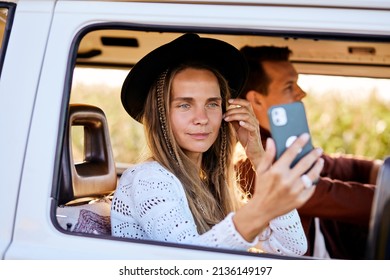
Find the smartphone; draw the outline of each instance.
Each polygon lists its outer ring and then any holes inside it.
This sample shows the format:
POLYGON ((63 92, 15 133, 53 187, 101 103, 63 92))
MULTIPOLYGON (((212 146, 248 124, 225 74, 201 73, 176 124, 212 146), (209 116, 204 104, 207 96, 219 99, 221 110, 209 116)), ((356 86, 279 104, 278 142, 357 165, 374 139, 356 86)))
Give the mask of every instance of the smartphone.
MULTIPOLYGON (((302 134, 306 132, 310 134, 304 106, 302 102, 297 102, 269 107, 268 113, 272 138, 274 139, 276 146, 277 160, 291 144, 302 134)), ((311 137, 308 142, 299 153, 290 166, 292 167, 304 156, 313 149, 311 137)))

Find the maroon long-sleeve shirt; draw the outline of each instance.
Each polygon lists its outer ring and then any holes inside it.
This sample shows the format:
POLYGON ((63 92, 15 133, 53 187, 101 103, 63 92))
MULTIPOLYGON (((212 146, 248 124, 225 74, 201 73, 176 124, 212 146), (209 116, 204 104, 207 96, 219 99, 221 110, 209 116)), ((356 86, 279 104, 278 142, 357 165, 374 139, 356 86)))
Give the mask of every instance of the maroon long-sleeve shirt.
MULTIPOLYGON (((342 259, 365 259, 365 254, 373 197, 375 189, 375 185, 368 184, 373 162, 368 160, 346 157, 332 157, 327 155, 323 155, 324 165, 319 182, 313 195, 298 211, 308 240, 308 250, 306 255, 312 256, 314 247, 314 218, 318 217, 320 221, 320 227, 324 236, 326 247, 330 257, 342 259)), ((242 187, 252 193, 255 180, 255 173, 249 160, 247 159, 238 160, 236 167, 240 173, 240 182, 242 187)), ((260 128, 263 145, 265 148, 265 142, 267 138, 271 136, 268 130, 260 128)))

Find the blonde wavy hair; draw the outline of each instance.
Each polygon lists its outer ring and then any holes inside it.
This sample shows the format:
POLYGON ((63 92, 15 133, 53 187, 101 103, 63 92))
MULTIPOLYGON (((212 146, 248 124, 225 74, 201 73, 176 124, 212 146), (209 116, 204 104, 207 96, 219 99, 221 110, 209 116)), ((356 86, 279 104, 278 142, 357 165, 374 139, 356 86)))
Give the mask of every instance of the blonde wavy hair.
POLYGON ((230 91, 226 79, 217 71, 210 66, 194 63, 187 63, 166 71, 162 73, 150 90, 147 98, 143 115, 143 122, 151 159, 155 160, 177 176, 182 184, 199 233, 203 233, 222 220, 228 213, 237 209, 241 203, 243 194, 237 182, 232 160, 236 137, 234 130, 230 123, 222 121, 218 136, 214 144, 202 156, 201 170, 189 159, 175 140, 169 121, 170 96, 172 81, 176 74, 187 68, 204 69, 208 70, 215 74, 219 83, 222 100, 222 111, 226 113, 230 91))

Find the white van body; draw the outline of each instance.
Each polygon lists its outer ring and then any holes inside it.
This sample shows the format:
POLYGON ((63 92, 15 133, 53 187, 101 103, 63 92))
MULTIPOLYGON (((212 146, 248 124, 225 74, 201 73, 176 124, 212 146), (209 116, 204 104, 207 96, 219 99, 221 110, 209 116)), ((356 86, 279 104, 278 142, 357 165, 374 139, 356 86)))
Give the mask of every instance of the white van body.
MULTIPOLYGON (((0 149, 1 161, 0 176, 1 180, 0 213, 0 259, 211 259, 258 259, 259 255, 241 254, 228 251, 207 250, 202 248, 158 244, 143 242, 125 242, 115 239, 91 238, 63 233, 54 226, 51 215, 52 210, 54 175, 58 167, 58 138, 62 133, 64 94, 69 88, 69 60, 75 37, 87 27, 95 24, 118 23, 142 27, 151 26, 177 27, 193 29, 229 30, 233 32, 240 30, 260 30, 270 33, 277 31, 307 33, 381 36, 390 40, 390 1, 383 1, 295 1, 106 1, 87 0, 83 1, 59 0, 12 0, 16 7, 1 74, 0 87, 0 149)), ((390 78, 389 66, 380 73, 390 78)), ((390 57, 383 63, 389 64, 390 57)))

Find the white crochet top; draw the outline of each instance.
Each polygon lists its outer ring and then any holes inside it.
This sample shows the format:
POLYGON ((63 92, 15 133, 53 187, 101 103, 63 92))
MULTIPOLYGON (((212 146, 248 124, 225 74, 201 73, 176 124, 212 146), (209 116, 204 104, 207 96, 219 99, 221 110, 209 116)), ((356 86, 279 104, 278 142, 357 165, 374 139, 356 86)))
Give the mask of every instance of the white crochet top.
POLYGON ((156 162, 152 161, 143 163, 127 169, 123 174, 113 198, 111 209, 111 228, 114 236, 138 239, 145 239, 230 249, 247 250, 254 247, 260 248, 264 252, 286 255, 303 255, 307 249, 307 241, 298 215, 295 209, 289 213, 272 220, 266 230, 252 242, 247 242, 236 230, 232 220, 234 213, 228 214, 226 218, 214 226, 206 233, 199 235, 197 231, 196 225, 188 204, 183 187, 177 177, 156 162))

